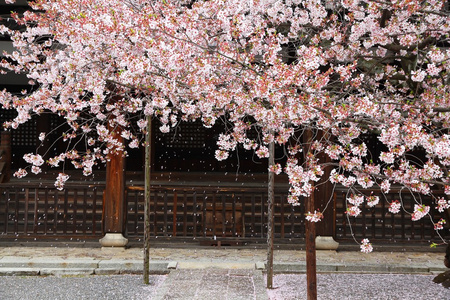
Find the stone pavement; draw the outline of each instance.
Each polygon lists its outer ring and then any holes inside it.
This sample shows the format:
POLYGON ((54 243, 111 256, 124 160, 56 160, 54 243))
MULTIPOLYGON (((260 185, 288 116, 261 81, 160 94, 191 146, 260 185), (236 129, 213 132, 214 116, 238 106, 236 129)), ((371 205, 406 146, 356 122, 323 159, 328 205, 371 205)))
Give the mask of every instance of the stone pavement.
MULTIPOLYGON (((153 248, 150 252, 151 261, 150 268, 153 274, 170 274, 159 289, 156 299, 267 299, 263 274, 265 266, 266 249, 232 248, 153 248), (207 298, 205 293, 212 296, 207 298)), ((84 275, 141 274, 143 265, 143 249, 138 247, 126 249, 112 248, 108 249, 96 248, 58 247, 0 247, 0 275, 44 275, 65 276, 84 275)), ((399 273, 436 274, 447 270, 443 263, 443 253, 431 252, 375 252, 367 254, 356 251, 317 251, 317 271, 329 273, 343 272, 348 273, 399 273)), ((297 250, 274 250, 274 273, 304 273, 306 269, 305 251, 297 250)))
MULTIPOLYGON (((143 249, 139 247, 125 249, 113 248, 108 249, 96 247, 88 248, 58 246, 54 247, 0 247, 0 275, 22 275, 101 274, 142 273, 143 259, 143 249)), ((336 251, 318 250, 317 255, 317 272, 410 273, 435 273, 447 270, 443 263, 444 252, 374 252, 367 254, 356 251, 336 251)), ((203 269, 207 268, 226 269, 263 269, 266 258, 266 249, 238 248, 223 248, 154 248, 150 250, 151 268, 154 272, 168 273, 172 269, 203 269)), ((306 267, 306 255, 304 250, 274 250, 274 266, 275 272, 304 272, 306 267)))
POLYGON ((245 300, 249 299, 262 300, 268 299, 268 297, 263 276, 261 271, 248 269, 220 269, 208 268, 206 269, 181 269, 170 272, 169 276, 158 290, 155 297, 157 299, 214 299, 245 300))

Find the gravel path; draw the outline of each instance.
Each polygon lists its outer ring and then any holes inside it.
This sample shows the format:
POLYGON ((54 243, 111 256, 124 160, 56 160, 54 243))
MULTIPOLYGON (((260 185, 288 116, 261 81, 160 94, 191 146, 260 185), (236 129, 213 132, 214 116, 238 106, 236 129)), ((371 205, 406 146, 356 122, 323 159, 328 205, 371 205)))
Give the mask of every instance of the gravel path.
MULTIPOLYGON (((317 283, 318 299, 337 299, 342 300, 347 299, 394 300, 407 300, 412 299, 416 300, 429 299, 450 299, 450 290, 432 282, 433 275, 382 274, 381 274, 317 274, 317 283)), ((268 291, 269 299, 274 300, 291 300, 306 299, 306 275, 302 274, 283 274, 274 276, 274 285, 275 289, 268 291)))
POLYGON ((152 299, 156 293, 157 289, 165 280, 166 276, 151 276, 149 285, 144 285, 142 279, 142 275, 116 275, 112 276, 98 276, 76 277, 40 277, 36 276, 24 277, 4 276, 0 278, 0 299, 17 300, 79 300, 83 299, 96 300, 121 300, 125 299, 129 300, 152 299))
MULTIPOLYGON (((113 276, 59 277, 23 277, 5 276, 0 278, 0 299, 17 300, 35 300, 92 299, 101 300, 106 299, 110 300, 133 299, 137 300, 146 299, 155 299, 156 293, 168 276, 151 276, 151 284, 147 286, 143 284, 141 275, 115 275, 113 276)), ((339 300, 352 299, 388 300, 392 299, 407 300, 412 299, 416 300, 429 299, 450 299, 450 291, 432 282, 433 275, 376 274, 318 274, 318 299, 335 299, 339 300)), ((297 300, 306 299, 306 274, 283 274, 274 276, 274 285, 276 289, 268 291, 269 299, 278 300, 297 300)), ((207 298, 198 298, 193 300, 216 300, 205 296, 207 298)), ((173 299, 192 299, 192 297, 179 297, 173 299)), ((248 299, 253 299, 253 296, 249 295, 248 299)), ((238 299, 246 299, 244 295, 238 299)), ((219 283, 218 290, 222 289, 219 283)))

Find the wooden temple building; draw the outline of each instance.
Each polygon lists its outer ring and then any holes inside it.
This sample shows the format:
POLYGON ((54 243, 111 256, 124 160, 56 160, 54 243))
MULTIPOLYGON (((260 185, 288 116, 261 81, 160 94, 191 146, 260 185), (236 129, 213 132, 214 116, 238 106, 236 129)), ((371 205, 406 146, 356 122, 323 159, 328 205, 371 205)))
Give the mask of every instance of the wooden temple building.
MULTIPOLYGON (((223 162, 216 161, 212 152, 214 140, 197 124, 190 124, 178 132, 185 134, 183 139, 171 139, 155 132, 152 171, 151 203, 150 207, 151 235, 159 240, 190 242, 211 245, 229 245, 257 243, 264 243, 267 236, 267 175, 264 171, 268 163, 263 160, 258 162, 247 152, 223 162), (196 125, 199 131, 193 129, 196 125)), ((101 238, 107 233, 120 233, 128 239, 141 240, 144 233, 144 204, 143 157, 139 150, 132 154, 125 160, 111 161, 106 168, 96 170, 92 177, 83 177, 80 170, 66 170, 71 176, 64 190, 60 191, 54 187, 55 171, 49 168, 45 173, 16 180, 11 174, 22 162, 21 155, 27 151, 32 152, 36 149, 37 129, 32 127, 1 133, 0 162, 1 181, 0 188, 0 238, 32 238, 41 239, 64 238, 80 239, 101 238)), ((404 191, 393 189, 386 199, 373 208, 362 207, 363 213, 355 218, 346 216, 346 190, 324 184, 315 191, 316 207, 322 210, 327 206, 324 219, 317 224, 317 235, 330 237, 339 242, 368 238, 372 241, 400 243, 421 243, 439 242, 440 238, 434 230, 429 218, 414 222, 404 210, 395 215, 388 212, 388 201, 402 198, 407 210, 412 211, 414 204, 414 196, 404 191)), ((304 205, 294 206, 287 203, 288 187, 286 178, 280 175, 275 178, 275 241, 281 244, 292 244, 303 243, 305 232, 304 205)), ((436 223, 445 213, 440 214, 433 208, 431 216, 436 223)), ((421 197, 424 202, 433 205, 431 197, 421 197)), ((448 228, 443 233, 443 238, 449 238, 448 228)), ((374 189, 372 193, 380 195, 380 191, 374 189)))
MULTIPOLYGON (((205 129, 200 123, 185 123, 173 133, 163 134, 156 129, 152 135, 152 165, 150 218, 151 222, 151 235, 156 238, 174 242, 179 241, 213 245, 264 243, 267 237, 267 160, 257 159, 252 153, 240 149, 227 160, 220 162, 214 159, 215 141, 222 128, 205 129)), ((117 157, 105 167, 101 167, 90 177, 83 177, 80 170, 71 170, 67 165, 64 171, 72 176, 63 191, 57 190, 53 184, 58 170, 47 169, 41 174, 20 179, 13 178, 11 174, 24 164, 22 157, 25 153, 36 152, 39 132, 47 132, 59 124, 57 116, 43 115, 12 131, 1 132, 0 162, 0 239, 20 239, 25 238, 48 239, 61 238, 84 239, 100 239, 108 233, 119 233, 128 239, 142 240, 144 233, 144 150, 131 150, 125 161, 117 157)), ((363 207, 362 214, 355 218, 346 216, 346 191, 339 187, 334 187, 327 183, 319 186, 314 195, 316 208, 323 211, 326 206, 324 219, 317 224, 317 235, 330 237, 339 242, 368 238, 372 241, 381 241, 397 243, 440 242, 440 237, 434 230, 429 218, 413 222, 410 215, 403 210, 395 215, 387 211, 388 202, 401 197, 407 211, 413 211, 414 195, 395 188, 375 208, 363 207)), ((304 205, 292 206, 287 202, 288 188, 287 178, 280 175, 275 178, 275 241, 281 244, 297 244, 304 242, 305 232, 304 205)), ((9 74, 0 76, 0 88, 19 92, 26 83, 26 78, 9 74)), ((14 116, 12 111, 0 110, 0 124, 14 116)), ((5 36, 0 42, 0 52, 12 48, 11 43, 5 36)), ((58 154, 58 149, 64 149, 62 144, 57 142, 43 146, 58 154)), ((431 218, 436 222, 442 217, 448 217, 448 212, 440 214, 433 208, 431 218)), ((8 13, 12 8, 4 6, 4 0, 0 5, 1 14, 8 13)), ((422 202, 435 206, 431 197, 422 196, 422 202)), ((443 238, 450 238, 449 229, 442 231, 443 238)), ((26 0, 16 1, 17 6, 26 5, 26 0)), ((373 189, 372 193, 380 195, 380 190, 373 189)), ((55 141, 61 132, 55 131, 55 141)))

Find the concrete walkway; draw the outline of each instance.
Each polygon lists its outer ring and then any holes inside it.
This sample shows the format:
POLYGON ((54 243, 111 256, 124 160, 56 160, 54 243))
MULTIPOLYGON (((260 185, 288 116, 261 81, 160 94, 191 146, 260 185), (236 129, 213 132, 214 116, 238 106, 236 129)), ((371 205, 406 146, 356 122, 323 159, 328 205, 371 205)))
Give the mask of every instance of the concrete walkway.
POLYGON ((210 268, 206 269, 181 269, 172 271, 157 292, 155 299, 213 299, 236 300, 246 300, 250 299, 261 300, 266 300, 268 297, 263 276, 261 271, 245 269, 217 269, 210 268))
MULTIPOLYGON (((116 248, 105 249, 99 248, 57 247, 0 247, 0 275, 44 275, 83 274, 87 275, 100 274, 110 274, 142 273, 143 263, 143 248, 120 249, 116 248)), ((443 263, 443 253, 431 252, 374 252, 367 254, 356 251, 317 251, 317 272, 350 272, 373 273, 414 273, 433 274, 447 270, 443 263)), ((263 270, 266 257, 266 249, 194 248, 155 248, 150 250, 151 270, 157 273, 167 273, 175 269, 234 269, 263 270)), ((305 272, 306 265, 305 256, 305 251, 297 250, 274 250, 274 266, 275 272, 305 272)))

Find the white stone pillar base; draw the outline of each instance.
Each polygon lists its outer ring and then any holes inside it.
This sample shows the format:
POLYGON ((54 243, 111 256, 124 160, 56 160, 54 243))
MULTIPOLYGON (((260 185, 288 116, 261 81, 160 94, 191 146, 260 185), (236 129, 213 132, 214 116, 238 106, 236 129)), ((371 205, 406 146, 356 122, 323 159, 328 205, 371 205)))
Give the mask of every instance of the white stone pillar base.
POLYGON ((121 233, 106 233, 104 237, 99 240, 100 243, 102 247, 124 247, 127 245, 128 241, 121 233))
POLYGON ((317 236, 316 239, 316 249, 319 250, 337 250, 339 243, 334 240, 332 236, 317 236))

